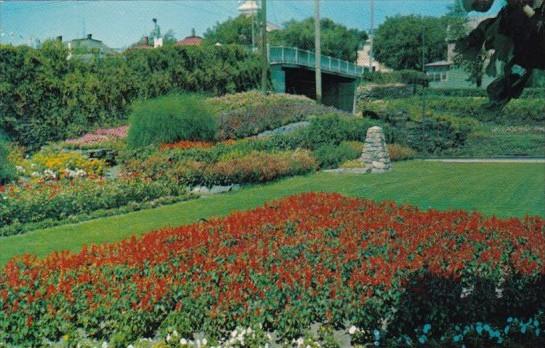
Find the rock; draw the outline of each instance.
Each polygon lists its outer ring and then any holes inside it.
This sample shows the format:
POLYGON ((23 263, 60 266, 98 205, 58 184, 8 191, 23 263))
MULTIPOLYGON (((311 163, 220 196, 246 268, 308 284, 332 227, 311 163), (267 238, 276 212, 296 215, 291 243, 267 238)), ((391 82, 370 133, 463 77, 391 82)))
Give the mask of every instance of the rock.
POLYGON ((293 123, 277 128, 273 130, 263 132, 257 135, 258 139, 259 138, 276 135, 288 134, 302 128, 304 128, 310 125, 310 122, 306 121, 300 121, 302 122, 297 122, 293 123))
POLYGON ((117 165, 112 167, 111 167, 106 171, 105 176, 108 179, 114 179, 118 178, 120 173, 121 173, 122 166, 121 165, 117 165))
POLYGON ((199 194, 210 194, 210 189, 204 186, 195 186, 191 191, 192 193, 199 194))
POLYGON ((111 165, 115 165, 116 163, 117 151, 108 149, 92 149, 88 150, 84 150, 82 153, 90 158, 99 159, 106 161, 107 163, 111 165))
POLYGON ((214 185, 210 190, 210 194, 216 194, 228 192, 232 190, 233 185, 222 186, 220 185, 214 185))
POLYGON ((372 173, 383 173, 391 170, 391 163, 388 151, 386 146, 384 134, 382 128, 374 126, 368 129, 361 157, 360 158, 365 169, 372 173))
POLYGON ((219 194, 237 190, 240 190, 241 186, 238 184, 234 185, 215 185, 210 188, 209 188, 205 186, 196 186, 192 188, 191 192, 195 194, 204 195, 219 194))

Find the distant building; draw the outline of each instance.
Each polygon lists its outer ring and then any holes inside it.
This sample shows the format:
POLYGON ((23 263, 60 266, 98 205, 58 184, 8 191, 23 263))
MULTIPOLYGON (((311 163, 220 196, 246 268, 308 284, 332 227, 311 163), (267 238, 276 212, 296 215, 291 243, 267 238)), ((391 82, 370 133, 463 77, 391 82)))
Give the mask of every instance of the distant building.
POLYGON ((199 46, 203 43, 203 38, 199 36, 196 35, 196 33, 195 29, 192 29, 192 32, 190 36, 188 36, 181 40, 178 40, 175 45, 178 46, 199 46))
MULTIPOLYGON (((455 42, 449 41, 447 43, 447 59, 426 64, 424 69, 426 74, 430 77, 430 88, 477 88, 476 84, 470 81, 469 80, 469 74, 463 69, 454 63, 455 51, 455 42)), ((476 28, 481 21, 488 17, 471 17, 468 22, 467 26, 468 30, 472 30, 476 28)), ((486 88, 493 78, 483 73, 481 88, 486 88)))
POLYGON ((368 68, 370 71, 383 72, 393 71, 373 58, 372 53, 373 42, 373 38, 371 35, 365 44, 363 46, 357 53, 357 60, 356 64, 363 67, 368 68))
POLYGON ((259 5, 258 5, 256 0, 246 0, 238 7, 238 11, 243 15, 248 16, 255 16, 257 13, 259 9, 259 5))
POLYGON ((128 49, 152 49, 154 48, 149 39, 149 36, 143 36, 139 41, 131 45, 128 49))
MULTIPOLYGON (((256 16, 260 8, 260 6, 256 0, 244 0, 238 8, 238 10, 241 15, 248 16, 256 16)), ((267 32, 270 32, 281 29, 281 26, 271 22, 267 22, 267 24, 266 28, 267 32)))
MULTIPOLYGON (((67 42, 66 45, 70 51, 69 58, 76 57, 79 59, 90 59, 96 57, 103 57, 103 56, 116 53, 116 51, 106 45, 100 40, 94 39, 90 33, 85 38, 75 39, 67 42)), ((62 40, 62 37, 57 38, 61 40, 62 40)))

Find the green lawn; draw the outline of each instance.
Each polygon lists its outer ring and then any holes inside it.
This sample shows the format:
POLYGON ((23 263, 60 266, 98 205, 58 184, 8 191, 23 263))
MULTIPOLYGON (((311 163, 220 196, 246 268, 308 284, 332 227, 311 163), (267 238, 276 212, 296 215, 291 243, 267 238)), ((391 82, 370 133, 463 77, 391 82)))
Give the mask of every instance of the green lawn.
POLYGON ((338 192, 347 195, 370 198, 376 200, 389 200, 416 205, 421 208, 477 210, 487 215, 510 216, 538 215, 545 216, 545 164, 507 164, 501 163, 467 164, 412 161, 394 164, 393 172, 380 175, 365 175, 320 173, 303 177, 288 178, 271 184, 246 187, 240 191, 117 216, 90 221, 74 225, 65 225, 16 236, 0 238, 0 265, 5 264, 9 258, 22 253, 30 253, 40 256, 59 250, 78 250, 85 244, 116 241, 162 227, 182 225, 213 216, 225 215, 233 211, 249 209, 261 205, 266 201, 301 192, 312 191, 338 192))

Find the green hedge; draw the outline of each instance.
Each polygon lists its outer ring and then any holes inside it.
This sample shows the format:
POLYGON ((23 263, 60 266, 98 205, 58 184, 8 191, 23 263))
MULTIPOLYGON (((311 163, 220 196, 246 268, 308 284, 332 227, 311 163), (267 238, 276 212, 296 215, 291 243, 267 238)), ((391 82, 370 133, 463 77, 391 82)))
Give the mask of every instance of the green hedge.
POLYGON ((14 165, 9 161, 8 157, 10 152, 9 145, 6 139, 5 140, 0 132, 0 185, 10 181, 15 177, 16 171, 14 165))
POLYGON ((429 77, 424 73, 420 71, 407 69, 408 70, 403 70, 388 72, 373 72, 365 71, 362 80, 378 84, 384 84, 401 83, 418 85, 425 86, 429 85, 429 77))
MULTIPOLYGON (((481 97, 483 98, 488 97, 487 93, 485 89, 469 88, 429 88, 424 91, 427 96, 450 97, 481 97)), ((529 98, 529 99, 540 98, 545 98, 545 88, 526 88, 523 92, 521 96, 522 99, 529 98)))
POLYGON ((48 41, 39 50, 23 46, 0 45, 0 126, 18 143, 35 149, 44 143, 78 135, 92 128, 126 121, 128 106, 135 100, 155 97, 178 91, 204 92, 215 95, 238 92, 254 88, 258 85, 260 70, 258 57, 237 46, 205 47, 168 47, 146 50, 129 50, 120 55, 83 62, 75 58, 67 60, 68 50, 58 42, 48 41))

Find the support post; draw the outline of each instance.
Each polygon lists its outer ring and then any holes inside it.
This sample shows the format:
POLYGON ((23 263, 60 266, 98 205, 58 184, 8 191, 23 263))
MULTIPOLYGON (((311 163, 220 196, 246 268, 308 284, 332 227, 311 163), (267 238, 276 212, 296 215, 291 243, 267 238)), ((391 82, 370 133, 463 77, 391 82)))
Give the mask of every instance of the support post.
POLYGON ((322 101, 322 90, 321 67, 321 50, 320 27, 320 5, 319 0, 315 0, 315 19, 314 17, 315 25, 315 66, 316 98, 316 102, 321 103, 322 101))
POLYGON ((261 33, 262 41, 261 39, 262 49, 262 68, 261 85, 262 93, 265 94, 267 93, 267 88, 268 80, 267 76, 268 72, 268 56, 267 33, 267 4, 266 0, 261 0, 261 4, 262 24, 261 33))

